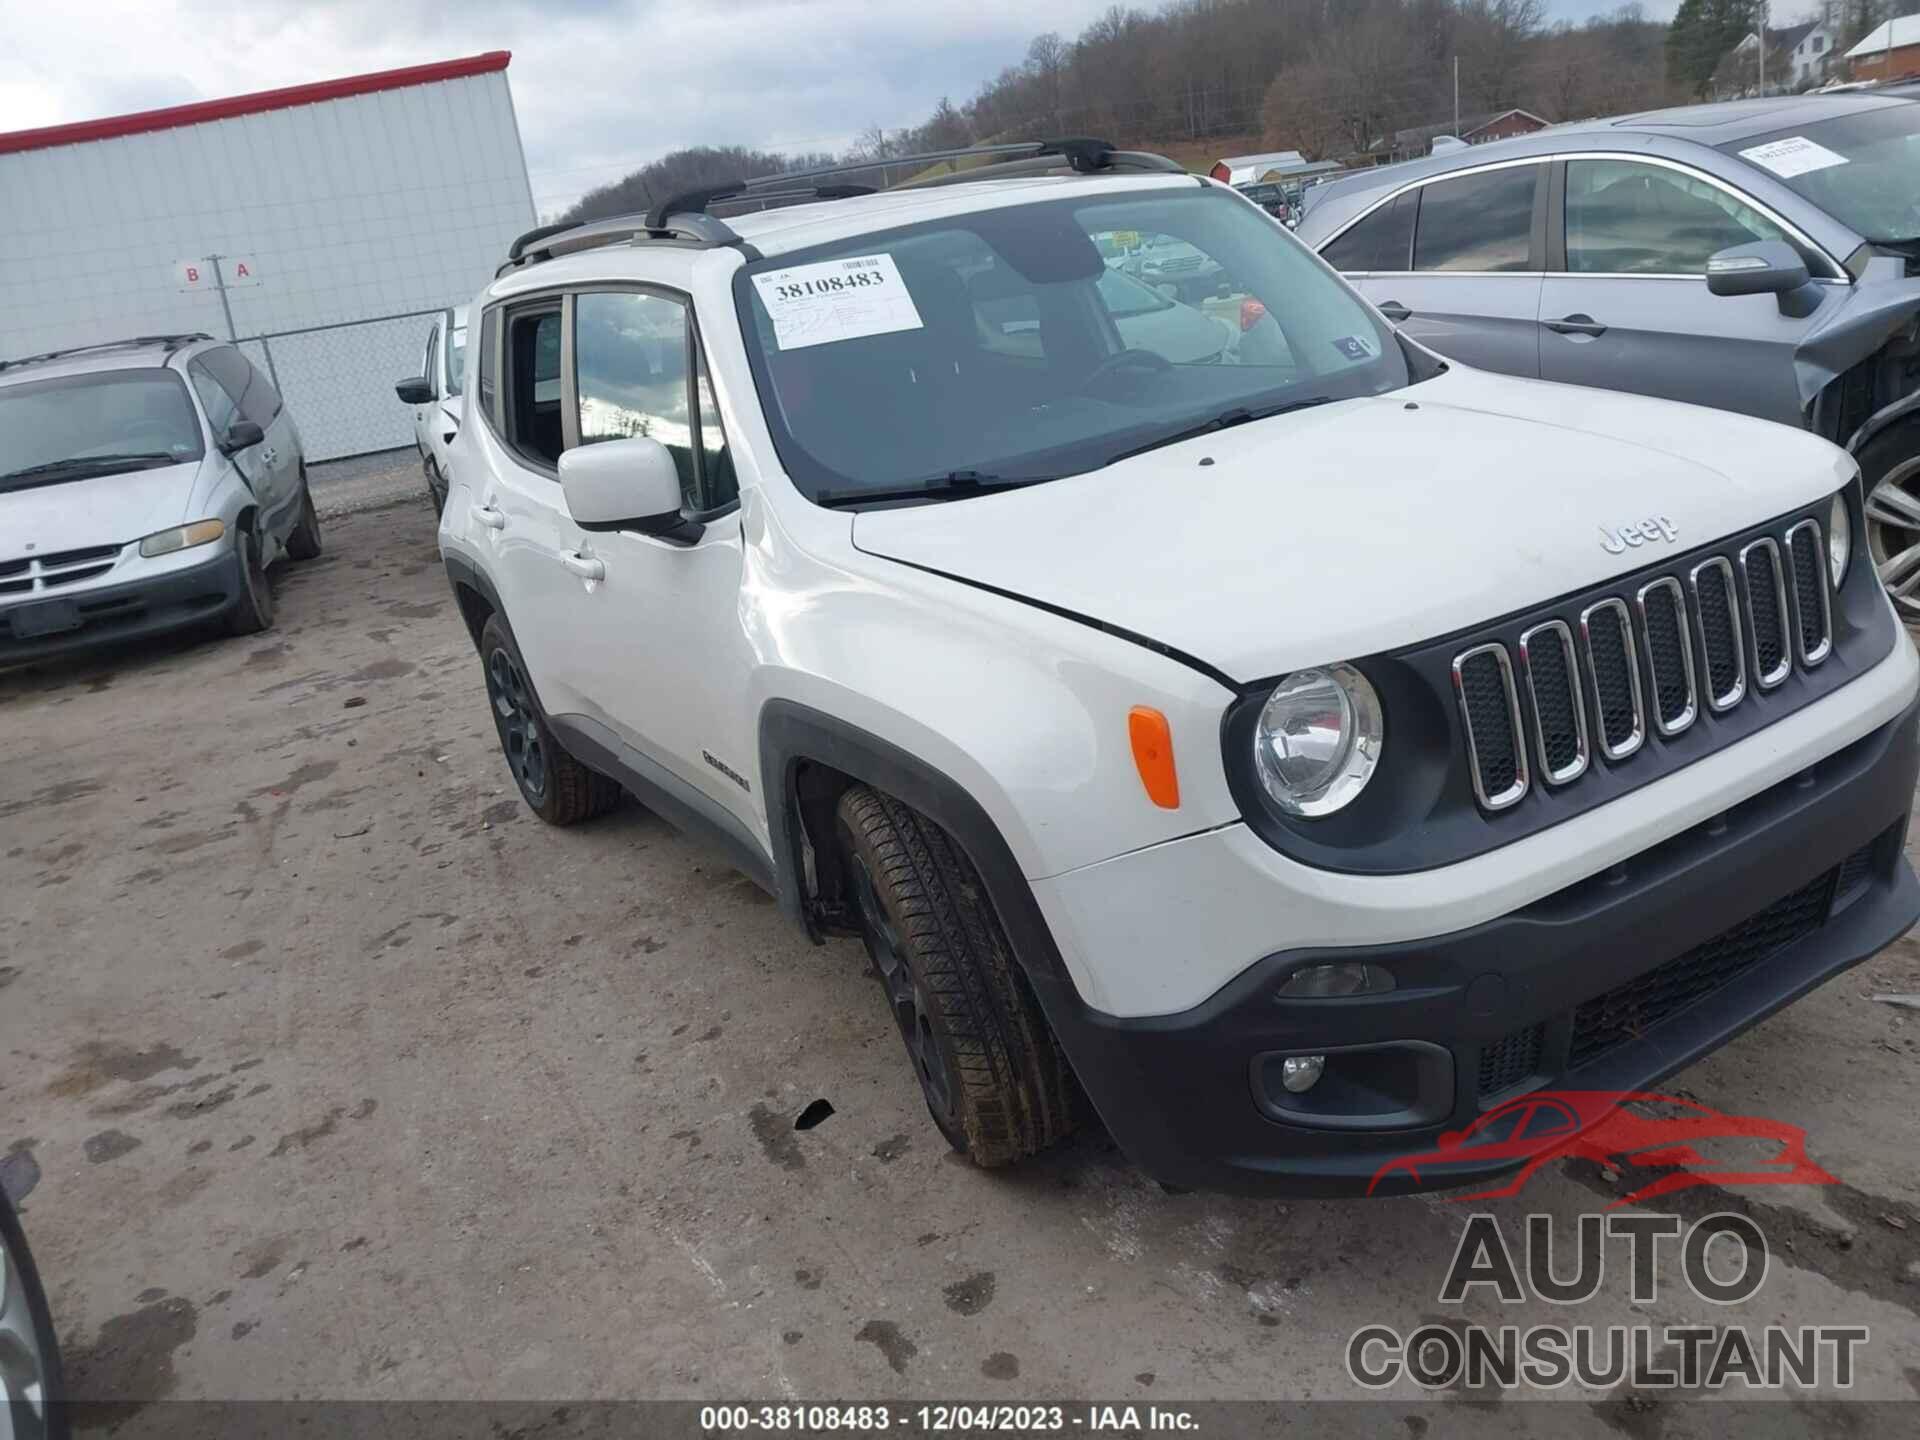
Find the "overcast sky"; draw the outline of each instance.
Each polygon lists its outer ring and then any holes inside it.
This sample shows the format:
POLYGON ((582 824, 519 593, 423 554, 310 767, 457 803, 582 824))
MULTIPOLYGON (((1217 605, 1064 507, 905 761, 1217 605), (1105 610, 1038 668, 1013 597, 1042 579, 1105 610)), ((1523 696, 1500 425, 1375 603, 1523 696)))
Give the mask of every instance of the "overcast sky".
MULTIPOLYGON (((513 51, 510 78, 538 208, 544 215, 665 151, 700 142, 744 143, 775 150, 841 149, 869 125, 896 127, 920 121, 943 93, 961 102, 1002 67, 1020 62, 1031 35, 1044 28, 1072 37, 1113 0, 974 0, 958 5, 877 0, 245 0, 76 0, 44 5, 6 2, 3 30, 12 56, 0 75, 0 131, 31 128, 500 49, 513 51)), ((1582 19, 1617 8, 1618 0, 1548 0, 1554 18, 1582 19)), ((1642 0, 1649 15, 1669 16, 1678 0, 1642 0)))

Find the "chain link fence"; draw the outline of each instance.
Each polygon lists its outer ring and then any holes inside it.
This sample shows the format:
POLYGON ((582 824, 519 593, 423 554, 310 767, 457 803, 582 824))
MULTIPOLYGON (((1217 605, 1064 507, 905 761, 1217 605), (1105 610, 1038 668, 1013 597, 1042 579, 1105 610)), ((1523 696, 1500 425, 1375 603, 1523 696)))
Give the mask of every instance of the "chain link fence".
POLYGON ((366 319, 244 337, 236 342, 271 379, 282 394, 299 430, 308 461, 319 462, 414 444, 413 408, 397 399, 394 384, 419 373, 431 320, 449 306, 366 319))

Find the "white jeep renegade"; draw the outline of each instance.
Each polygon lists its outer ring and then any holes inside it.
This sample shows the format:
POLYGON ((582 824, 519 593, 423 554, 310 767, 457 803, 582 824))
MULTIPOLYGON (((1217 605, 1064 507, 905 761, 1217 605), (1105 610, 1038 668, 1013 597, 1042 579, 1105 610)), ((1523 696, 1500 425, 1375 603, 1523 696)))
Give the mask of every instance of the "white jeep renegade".
MULTIPOLYGON (((1822 439, 1727 413, 1448 366, 1402 337, 1279 223, 1227 188, 1091 141, 1000 148, 991 167, 875 194, 815 174, 678 198, 647 215, 526 235, 480 297, 440 542, 517 784, 544 820, 578 822, 627 793, 720 841, 812 936, 862 935, 937 1125, 983 1166, 1018 1159, 1062 1137, 1086 1102, 1135 1161, 1170 1185, 1358 1193, 1380 1169, 1532 1086, 1627 1091, 1674 1071, 1902 934, 1920 913, 1920 890, 1901 853, 1916 774, 1916 655, 1865 558, 1856 467, 1822 439), (1109 279, 1105 257, 1158 247, 1219 272, 1204 298, 1109 279), (1178 305, 1218 321, 1212 350, 1178 305)), ((1457 1144, 1426 1183, 1477 1181, 1504 1163, 1457 1144)))

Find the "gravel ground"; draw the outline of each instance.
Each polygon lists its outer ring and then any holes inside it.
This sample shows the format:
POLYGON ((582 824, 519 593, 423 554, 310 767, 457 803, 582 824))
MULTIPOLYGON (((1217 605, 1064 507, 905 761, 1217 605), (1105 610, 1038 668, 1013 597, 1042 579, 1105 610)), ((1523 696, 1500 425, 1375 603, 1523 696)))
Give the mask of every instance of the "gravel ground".
MULTIPOLYGON (((475 658, 447 594, 425 501, 334 519, 321 561, 277 569, 278 628, 248 640, 181 639, 0 676, 0 895, 0 1148, 45 1274, 78 1394, 117 1401, 128 1436, 173 1398, 1097 1397, 1128 1401, 1353 1397, 1343 1347, 1361 1324, 1569 1321, 1555 1306, 1436 1299, 1468 1210, 1434 1195, 1379 1202, 1262 1201, 1164 1194, 1092 1128, 1041 1162, 990 1176, 954 1160, 930 1124, 857 946, 810 946, 726 863, 637 806, 572 831, 546 829, 522 806, 496 750, 475 658), (794 1119, 823 1098, 834 1114, 806 1131, 794 1119)), ((1726 1207, 1755 1215, 1773 1245, 1766 1286, 1732 1318, 1869 1325, 1855 1397, 1911 1403, 1920 1391, 1920 1016, 1869 1000, 1874 991, 1920 991, 1920 952, 1909 938, 1671 1082, 1708 1106, 1800 1123, 1837 1186, 1675 1194, 1642 1207, 1690 1217, 1726 1207)), ((1721 1433, 1672 1394, 1562 1390, 1553 1411, 1468 1391, 1427 1398, 1403 1383, 1364 1429, 1648 1436, 1721 1433)), ((1529 1211, 1566 1223, 1618 1197, 1619 1179, 1570 1163, 1488 1209, 1516 1236, 1529 1211)), ((1785 1435, 1898 1428, 1915 1415, 1793 1400, 1739 1426, 1785 1435)), ((1728 1321, 1670 1278, 1651 1305, 1631 1302, 1621 1264, 1578 1320, 1728 1321)), ((402 457, 314 478, 328 512, 418 491, 418 463, 402 457)))
POLYGON ((381 508, 415 498, 424 506, 429 505, 419 454, 412 446, 310 466, 309 481, 318 511, 324 520, 381 508))

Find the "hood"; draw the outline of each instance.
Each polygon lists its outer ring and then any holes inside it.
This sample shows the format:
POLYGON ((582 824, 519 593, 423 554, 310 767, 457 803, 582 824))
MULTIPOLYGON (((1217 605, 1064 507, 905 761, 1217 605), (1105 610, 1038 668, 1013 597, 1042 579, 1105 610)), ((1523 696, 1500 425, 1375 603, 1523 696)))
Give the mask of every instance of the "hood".
POLYGON ((0 492, 0 561, 22 558, 30 544, 38 554, 112 544, 124 544, 197 517, 186 514, 202 461, 0 492))
POLYGON ((1262 421, 1145 454, 1090 474, 976 499, 857 513, 852 538, 859 549, 1072 612, 1170 646, 1242 681, 1407 646, 1480 624, 1691 549, 1835 491, 1855 472, 1852 460, 1826 441, 1767 421, 1616 393, 1454 370, 1390 397, 1353 400, 1262 421), (1631 547, 1602 536, 1659 517, 1676 538, 1631 547))

